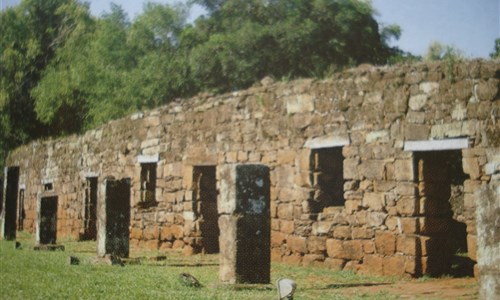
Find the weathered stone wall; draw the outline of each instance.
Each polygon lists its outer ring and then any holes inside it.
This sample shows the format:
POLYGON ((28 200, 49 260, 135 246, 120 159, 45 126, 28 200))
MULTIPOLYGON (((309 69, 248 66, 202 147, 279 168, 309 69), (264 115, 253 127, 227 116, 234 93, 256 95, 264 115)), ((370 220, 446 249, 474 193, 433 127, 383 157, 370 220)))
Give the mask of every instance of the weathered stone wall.
POLYGON ((475 198, 477 205, 477 210, 478 254, 478 263, 480 279, 480 295, 481 299, 496 299, 500 298, 500 204, 500 148, 495 151, 489 151, 487 156, 488 162, 483 169, 485 173, 492 176, 490 183, 484 186, 475 193, 475 198))
POLYGON ((20 182, 25 188, 25 229, 32 230, 35 220, 37 195, 43 191, 43 182, 51 182, 59 198, 58 221, 58 238, 79 238, 83 231, 83 185, 87 176, 99 176, 99 183, 106 177, 131 178, 131 245, 156 249, 182 249, 186 253, 201 251, 200 216, 194 195, 193 168, 197 166, 221 166, 227 164, 262 164, 270 167, 271 185, 271 255, 273 260, 294 264, 316 265, 392 275, 426 273, 430 239, 426 232, 430 225, 422 204, 426 200, 419 192, 419 174, 414 151, 404 151, 407 141, 465 139, 467 145, 458 148, 462 157, 462 168, 467 177, 463 185, 463 207, 457 218, 467 225, 468 256, 476 261, 475 191, 490 181, 491 176, 484 172, 488 151, 500 148, 500 135, 498 115, 500 111, 499 91, 500 67, 496 61, 472 61, 454 65, 435 63, 379 68, 364 66, 340 73, 327 80, 302 80, 270 84, 219 96, 204 95, 115 121, 79 136, 71 136, 55 140, 37 141, 13 151, 7 159, 7 166, 20 166, 20 182), (312 169, 315 148, 342 147, 343 163, 343 196, 345 205, 312 208, 320 197, 315 173, 312 169), (157 163, 154 197, 156 201, 144 206, 141 202, 141 161, 156 161, 157 163))

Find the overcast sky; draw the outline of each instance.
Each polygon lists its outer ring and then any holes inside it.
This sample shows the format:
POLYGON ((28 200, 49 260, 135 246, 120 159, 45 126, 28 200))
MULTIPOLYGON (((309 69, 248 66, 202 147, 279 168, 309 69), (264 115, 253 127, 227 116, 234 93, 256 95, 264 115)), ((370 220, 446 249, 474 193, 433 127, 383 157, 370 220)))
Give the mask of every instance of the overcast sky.
MULTIPOLYGON (((378 12, 377 19, 382 24, 399 24, 402 29, 402 37, 393 44, 404 50, 421 55, 425 53, 430 43, 436 41, 454 46, 462 50, 467 57, 471 58, 480 57, 487 58, 489 53, 493 51, 495 39, 500 38, 500 0, 372 0, 373 5, 378 12)), ((120 5, 128 14, 131 19, 141 13, 143 4, 148 0, 88 0, 92 13, 97 16, 109 10, 111 2, 120 5)), ((0 0, 0 7, 18 4, 21 0, 0 0)), ((204 12, 198 6, 191 11, 192 19, 204 12)), ((172 4, 180 1, 172 0, 156 0, 155 2, 172 4)))

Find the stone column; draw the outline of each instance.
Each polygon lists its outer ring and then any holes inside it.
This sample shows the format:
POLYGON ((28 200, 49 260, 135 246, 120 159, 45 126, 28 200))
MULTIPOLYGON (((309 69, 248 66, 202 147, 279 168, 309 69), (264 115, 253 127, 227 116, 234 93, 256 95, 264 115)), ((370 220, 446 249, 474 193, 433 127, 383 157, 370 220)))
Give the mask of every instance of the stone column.
POLYGON ((101 257, 110 254, 122 257, 128 257, 129 253, 129 245, 130 207, 130 179, 115 180, 113 177, 106 177, 99 190, 99 196, 97 202, 97 255, 101 257))
POLYGON ((480 299, 500 299, 500 152, 493 159, 489 159, 490 163, 485 166, 485 173, 491 176, 491 180, 489 184, 484 186, 475 193, 476 207, 476 221, 478 249, 478 263, 480 287, 480 299))
POLYGON ((218 204, 220 235, 220 265, 219 276, 221 281, 231 283, 270 283, 270 187, 269 168, 263 165, 225 165, 219 169, 219 192, 218 204))

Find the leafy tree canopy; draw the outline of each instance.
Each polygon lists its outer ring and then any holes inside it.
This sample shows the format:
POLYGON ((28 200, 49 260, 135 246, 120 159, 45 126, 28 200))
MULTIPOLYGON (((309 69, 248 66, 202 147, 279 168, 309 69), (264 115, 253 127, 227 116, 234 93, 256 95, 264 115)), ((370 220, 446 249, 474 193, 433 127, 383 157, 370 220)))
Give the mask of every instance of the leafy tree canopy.
POLYGON ((389 41, 402 35, 398 25, 380 26, 373 17, 374 11, 369 1, 355 0, 191 0, 189 5, 146 4, 143 13, 131 21, 119 6, 113 4, 109 13, 97 18, 90 15, 88 4, 78 0, 22 0, 20 5, 0 12, 0 152, 4 157, 5 151, 34 138, 79 132, 135 111, 159 106, 179 97, 188 97, 202 91, 222 92, 245 88, 267 75, 277 78, 322 77, 342 68, 362 63, 382 64, 405 59, 412 56, 388 45, 389 41), (185 23, 191 4, 200 4, 209 12, 191 24, 185 23))

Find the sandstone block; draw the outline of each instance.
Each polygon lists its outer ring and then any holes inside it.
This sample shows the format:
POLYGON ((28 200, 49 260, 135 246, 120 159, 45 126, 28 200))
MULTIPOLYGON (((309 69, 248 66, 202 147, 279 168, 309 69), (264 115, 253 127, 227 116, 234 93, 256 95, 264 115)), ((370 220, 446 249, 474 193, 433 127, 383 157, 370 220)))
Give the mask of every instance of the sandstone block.
POLYGON ((362 162, 359 168, 359 171, 361 175, 368 179, 379 180, 380 180, 384 179, 385 175, 385 162, 381 160, 368 160, 362 162))
POLYGON ((272 231, 271 234, 271 246, 274 247, 279 247, 284 244, 285 244, 286 240, 286 236, 284 233, 277 231, 272 231))
POLYGON ((397 245, 396 250, 401 253, 414 256, 418 255, 417 250, 418 250, 420 246, 420 242, 417 236, 398 236, 397 239, 397 245))
POLYGON ((299 266, 302 264, 302 260, 303 258, 300 254, 296 253, 293 254, 285 256, 284 257, 283 255, 281 261, 286 264, 297 266, 299 266))
POLYGON ((413 181, 414 179, 414 175, 415 171, 413 168, 413 160, 411 159, 397 159, 394 164, 395 172, 395 176, 397 181, 413 181))
POLYGON ((302 254, 307 253, 307 247, 306 238, 298 236, 288 236, 286 241, 288 247, 292 252, 296 253, 300 253, 302 254))
POLYGON ((333 234, 334 238, 339 239, 350 239, 351 237, 351 227, 347 226, 336 226, 334 229, 333 234))
POLYGON ((279 224, 280 231, 286 234, 293 234, 295 231, 295 226, 294 221, 283 220, 279 220, 279 224))
POLYGON ((397 202, 396 207, 399 214, 403 216, 413 216, 417 214, 418 204, 416 197, 412 196, 402 196, 397 202))
POLYGON ((385 198, 383 193, 374 193, 368 192, 364 194, 362 202, 362 206, 374 211, 382 211, 385 205, 384 201, 384 197, 385 198))
POLYGON ((360 269, 360 273, 363 274, 383 274, 383 271, 384 261, 382 257, 378 255, 366 255, 363 259, 363 263, 360 269))
POLYGON ((414 111, 419 111, 422 109, 423 109, 427 102, 428 96, 424 94, 417 94, 419 95, 414 95, 410 97, 409 102, 409 108, 414 111))
POLYGON ((325 259, 325 257, 324 255, 314 254, 308 254, 303 256, 302 265, 306 267, 310 266, 317 267, 322 266, 325 259))
POLYGON ((326 249, 326 237, 322 237, 312 236, 308 238, 307 243, 307 247, 308 253, 317 254, 321 254, 325 253, 326 249))
POLYGON ((286 220, 293 220, 294 206, 292 203, 282 203, 284 204, 279 204, 277 208, 277 214, 279 219, 286 220))
POLYGON ((327 239, 326 244, 328 256, 332 258, 352 260, 353 259, 357 260, 362 259, 363 253, 362 242, 359 240, 350 240, 344 241, 336 239, 327 239))
POLYGON ((359 159, 359 158, 354 157, 356 158, 348 158, 344 159, 343 164, 343 171, 344 179, 358 179, 360 178, 358 170, 358 165, 360 164, 359 159))
POLYGON ((405 270, 405 257, 402 255, 395 255, 393 256, 387 257, 383 259, 383 263, 384 275, 393 276, 400 276, 404 274, 405 270))
POLYGON ((375 234, 375 241, 376 253, 383 255, 391 255, 395 253, 396 247, 396 238, 394 234, 390 232, 386 231, 377 231, 375 234))
POLYGON ((353 227, 352 230, 352 238, 355 239, 370 239, 374 237, 375 235, 375 233, 373 229, 364 227, 353 227))

